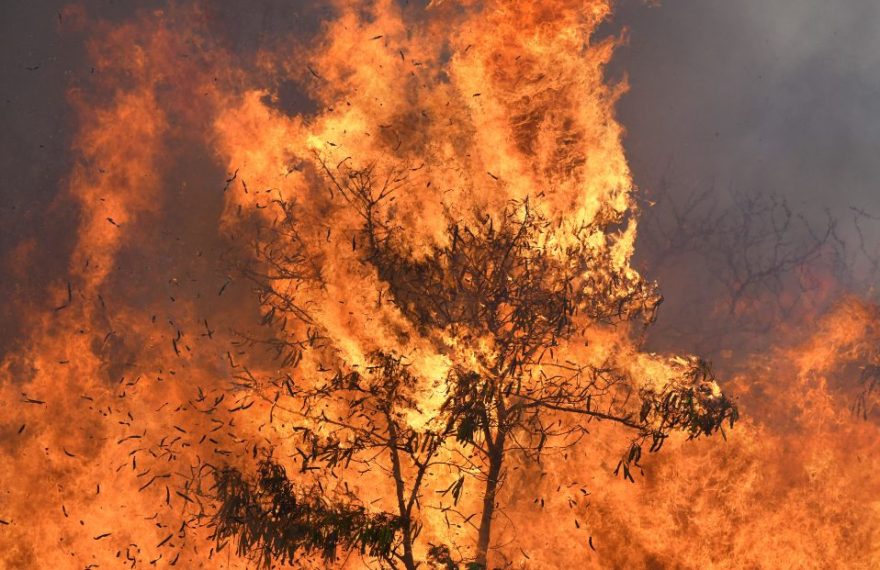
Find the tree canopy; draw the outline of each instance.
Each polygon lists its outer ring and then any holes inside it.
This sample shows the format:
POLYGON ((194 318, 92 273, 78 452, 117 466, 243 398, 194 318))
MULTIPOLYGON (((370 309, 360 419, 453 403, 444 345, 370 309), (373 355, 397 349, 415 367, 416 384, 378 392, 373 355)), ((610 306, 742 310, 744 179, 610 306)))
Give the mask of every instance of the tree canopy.
POLYGON ((582 450, 591 422, 613 422, 630 434, 615 472, 630 481, 645 449, 657 452, 673 431, 694 438, 715 433, 738 418, 735 405, 718 389, 708 364, 696 357, 669 357, 638 353, 629 328, 649 326, 662 299, 655 286, 631 269, 619 249, 628 219, 615 209, 603 208, 591 219, 575 223, 543 215, 538 198, 510 202, 498 212, 473 212, 458 219, 448 214, 443 237, 417 249, 397 217, 393 201, 409 184, 403 169, 380 173, 374 164, 358 168, 345 161, 334 167, 316 156, 316 173, 325 183, 334 205, 353 214, 347 233, 361 269, 374 274, 379 302, 401 317, 395 335, 375 340, 379 347, 359 362, 349 360, 313 310, 307 289, 320 290, 328 259, 316 254, 313 239, 302 231, 297 203, 276 199, 277 217, 261 226, 254 241, 256 261, 239 269, 252 281, 264 308, 264 321, 274 332, 267 341, 279 358, 278 375, 266 382, 253 382, 250 388, 288 418, 290 441, 279 447, 268 446, 250 474, 233 465, 214 467, 212 497, 218 505, 211 521, 217 542, 236 541, 238 554, 270 565, 318 558, 329 564, 357 554, 387 568, 491 568, 492 526, 501 509, 498 490, 512 476, 506 468, 512 463, 535 462, 551 449, 582 450), (377 471, 385 474, 387 499, 376 505, 350 488, 350 481, 377 471), (415 366, 416 357, 408 349, 432 354, 436 367, 415 366), (451 540, 441 531, 443 525, 471 529, 451 540))

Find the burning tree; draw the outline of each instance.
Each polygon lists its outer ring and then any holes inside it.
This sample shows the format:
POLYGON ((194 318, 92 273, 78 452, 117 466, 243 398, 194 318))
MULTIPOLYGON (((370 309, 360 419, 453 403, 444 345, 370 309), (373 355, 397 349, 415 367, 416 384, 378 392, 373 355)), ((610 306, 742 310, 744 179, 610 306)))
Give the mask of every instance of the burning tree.
MULTIPOLYGON (((876 413, 880 381, 877 307, 848 302, 824 319, 803 319, 813 334, 799 345, 737 360, 749 374, 731 380, 750 416, 729 445, 701 445, 688 454, 669 454, 684 440, 719 431, 737 415, 700 359, 646 354, 640 333, 654 322, 659 293, 629 267, 635 229, 631 180, 613 107, 623 87, 608 83, 604 70, 618 41, 605 35, 611 0, 374 2, 332 2, 310 37, 289 37, 291 17, 266 17, 286 33, 245 56, 237 18, 221 25, 209 3, 186 3, 107 20, 73 5, 58 13, 67 37, 86 39, 95 73, 73 78, 69 93, 78 116, 66 175, 52 209, 65 212, 55 240, 68 265, 47 263, 43 248, 25 235, 8 258, 22 336, 0 361, 0 388, 10 411, 0 427, 5 469, 0 468, 0 567, 41 568, 142 566, 203 567, 223 545, 244 557, 221 565, 412 568, 718 566, 729 560, 747 566, 878 567, 876 491, 880 486, 876 413), (645 452, 664 446, 668 457, 652 462, 651 485, 630 485, 645 452), (551 488, 544 531, 511 537, 505 519, 525 530, 551 488), (231 244, 243 278, 215 275, 214 256, 231 244), (19 281, 46 272, 47 281, 31 291, 19 281), (837 414, 853 401, 862 420, 837 414)), ((735 304, 769 314, 761 299, 778 292, 838 238, 823 231, 802 242, 796 217, 782 204, 756 219, 765 202, 748 199, 736 216, 700 206, 647 233, 647 242, 708 256, 735 304)), ((878 259, 864 240, 859 252, 873 271, 878 259)))
POLYGON ((317 555, 329 563, 355 551, 387 567, 413 569, 427 562, 441 568, 488 568, 499 489, 509 476, 506 466, 539 461, 543 453, 562 448, 577 450, 592 421, 612 422, 631 434, 629 444, 615 471, 630 480, 645 447, 656 452, 673 431, 691 438, 712 434, 737 418, 736 409, 721 393, 707 364, 699 359, 638 354, 629 343, 604 339, 610 330, 652 323, 661 300, 656 288, 628 267, 626 214, 605 207, 590 221, 577 224, 543 214, 539 198, 511 201, 497 213, 472 212, 468 218, 448 218, 443 237, 418 252, 395 214, 395 196, 410 189, 405 168, 380 173, 374 164, 358 169, 344 161, 334 168, 319 157, 315 162, 329 188, 330 201, 354 213, 357 224, 346 231, 361 266, 388 290, 378 290, 378 304, 400 316, 396 338, 378 339, 386 344, 358 362, 347 359, 310 308, 308 289, 322 288, 322 274, 312 242, 301 232, 297 204, 276 199, 279 217, 257 235, 257 264, 242 268, 259 292, 267 322, 277 325, 269 342, 283 362, 274 381, 248 383, 255 393, 288 419, 292 436, 287 453, 268 449, 252 479, 235 467, 216 468, 214 491, 219 507, 212 520, 218 542, 234 539, 240 555, 257 558, 267 566, 317 555), (389 475, 394 499, 378 509, 348 486, 361 474, 378 471, 389 475), (444 542, 442 525, 471 526, 467 544, 444 542), (306 328, 305 338, 290 336, 294 321, 306 328), (418 365, 432 351, 434 366, 418 365))

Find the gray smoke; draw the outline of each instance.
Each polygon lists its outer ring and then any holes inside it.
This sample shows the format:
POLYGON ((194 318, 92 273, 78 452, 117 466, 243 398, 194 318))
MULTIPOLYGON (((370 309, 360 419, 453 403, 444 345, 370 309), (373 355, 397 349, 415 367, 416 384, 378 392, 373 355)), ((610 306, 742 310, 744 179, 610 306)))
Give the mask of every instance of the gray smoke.
POLYGON ((806 209, 834 208, 838 213, 850 205, 880 212, 880 162, 877 158, 880 139, 880 2, 868 0, 668 0, 658 6, 623 0, 616 21, 631 28, 629 47, 619 53, 615 66, 628 74, 633 88, 620 104, 620 118, 629 130, 627 146, 639 185, 650 188, 668 168, 677 187, 714 186, 720 193, 732 188, 773 192, 786 196, 793 205, 806 209))

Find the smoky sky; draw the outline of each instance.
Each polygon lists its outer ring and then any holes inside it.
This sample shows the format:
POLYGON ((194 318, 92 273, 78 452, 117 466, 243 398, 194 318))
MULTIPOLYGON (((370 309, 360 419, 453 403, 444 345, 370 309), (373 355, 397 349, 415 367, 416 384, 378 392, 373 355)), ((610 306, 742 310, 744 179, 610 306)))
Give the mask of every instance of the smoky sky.
POLYGON ((628 74, 632 89, 619 106, 620 119, 628 129, 627 149, 639 186, 650 187, 666 171, 675 187, 714 186, 720 193, 734 188, 778 193, 787 197, 794 206, 811 209, 857 206, 876 212, 880 207, 880 160, 880 3, 870 0, 668 0, 657 6, 626 0, 618 11, 617 22, 630 27, 629 46, 619 53, 615 65, 628 74))
MULTIPOLYGON (((709 188, 722 197, 734 189, 778 194, 809 215, 829 209, 844 217, 850 205, 880 215, 880 159, 880 4, 872 0, 667 0, 658 6, 639 0, 621 0, 607 33, 628 29, 628 44, 619 50, 608 73, 613 79, 627 75, 631 90, 620 100, 618 117, 627 130, 625 145, 638 187, 647 191, 665 177, 673 194, 709 188)), ((70 144, 77 125, 65 93, 91 72, 85 46, 90 30, 68 31, 62 14, 69 2, 7 0, 0 5, 0 163, 3 174, 0 198, 0 317, 6 323, 0 341, 13 335, 11 299, 37 295, 50 280, 63 278, 77 217, 75 206, 56 199, 71 167, 70 144), (8 266, 25 241, 34 245, 28 249, 29 268, 13 274, 8 266)), ((218 40, 243 57, 286 34, 307 38, 331 12, 323 3, 273 0, 226 0, 207 3, 218 40)), ((165 6, 165 1, 125 2, 90 0, 80 3, 92 20, 122 21, 134 17, 136 11, 165 6)), ((283 83, 279 95, 293 107, 302 104, 295 89, 286 95, 283 83)), ((204 176, 213 180, 219 176, 209 164, 204 176)))

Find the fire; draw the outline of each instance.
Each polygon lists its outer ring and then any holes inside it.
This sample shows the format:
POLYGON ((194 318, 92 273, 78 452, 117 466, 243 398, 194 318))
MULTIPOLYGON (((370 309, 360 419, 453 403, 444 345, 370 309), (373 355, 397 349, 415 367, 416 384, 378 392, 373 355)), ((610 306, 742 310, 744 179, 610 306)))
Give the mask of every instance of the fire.
MULTIPOLYGON (((314 37, 276 39, 243 56, 218 38, 216 18, 208 4, 141 12, 130 22, 110 23, 71 7, 65 13, 85 31, 96 77, 68 91, 79 122, 56 208, 74 204, 78 213, 68 265, 48 287, 54 298, 26 308, 25 333, 0 362, 0 390, 10 410, 1 425, 0 565, 11 568, 157 566, 246 568, 250 562, 401 568, 734 567, 873 567, 880 563, 877 432, 870 382, 858 384, 859 371, 877 364, 877 309, 853 299, 840 303, 800 345, 781 342, 719 381, 697 356, 654 354, 643 349, 643 331, 656 319, 660 293, 632 265, 639 216, 614 106, 627 84, 608 84, 604 71, 622 38, 598 39, 598 27, 611 16, 611 0, 524 2, 432 1, 425 9, 383 0, 360 4, 338 2, 314 37), (292 81, 299 101, 291 112, 281 89, 292 81), (864 420, 849 412, 863 390, 864 420)), ((24 264, 31 246, 22 243, 13 262, 24 264)))

